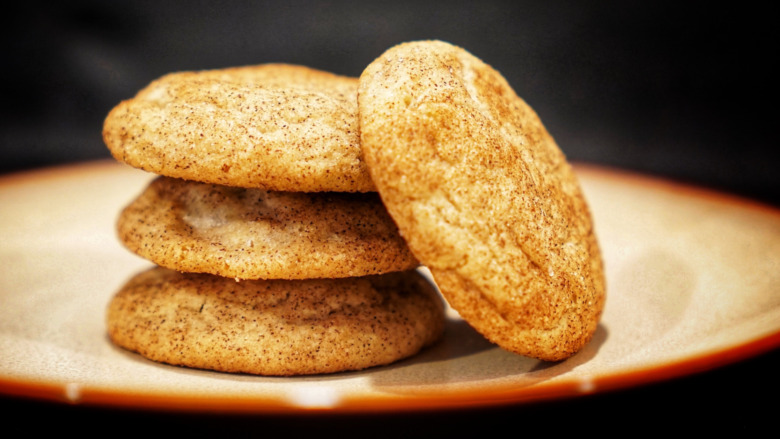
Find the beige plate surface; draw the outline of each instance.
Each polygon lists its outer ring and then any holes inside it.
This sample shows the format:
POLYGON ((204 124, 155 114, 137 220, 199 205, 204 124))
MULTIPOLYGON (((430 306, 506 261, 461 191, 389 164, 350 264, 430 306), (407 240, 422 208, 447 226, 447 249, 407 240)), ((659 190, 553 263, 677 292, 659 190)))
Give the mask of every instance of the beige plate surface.
POLYGON ((360 372, 300 378, 273 378, 224 374, 156 364, 114 347, 105 336, 103 313, 109 298, 129 276, 150 265, 122 248, 114 236, 114 221, 121 207, 143 189, 153 176, 112 162, 99 162, 1 177, 0 188, 0 393, 85 404, 163 409, 269 413, 399 411, 515 403, 565 397, 637 385, 712 368, 780 346, 780 211, 744 200, 612 170, 583 166, 576 167, 593 211, 607 269, 608 297, 604 318, 593 341, 579 354, 561 363, 547 364, 505 352, 491 345, 451 313, 444 341, 409 360, 360 372))

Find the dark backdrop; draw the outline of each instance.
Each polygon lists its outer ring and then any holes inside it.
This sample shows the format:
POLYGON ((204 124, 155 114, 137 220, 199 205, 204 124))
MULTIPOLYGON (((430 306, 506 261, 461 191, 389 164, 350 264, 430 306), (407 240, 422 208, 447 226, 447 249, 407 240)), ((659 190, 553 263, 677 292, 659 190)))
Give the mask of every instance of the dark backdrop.
POLYGON ((0 119, 0 172, 4 172, 109 156, 99 137, 103 118, 121 99, 128 98, 153 79, 168 72, 270 62, 297 63, 354 76, 387 48, 403 41, 434 38, 460 45, 501 71, 517 91, 538 113, 571 160, 594 162, 656 174, 779 203, 775 163, 766 156, 775 142, 773 98, 775 69, 769 66, 777 55, 775 30, 768 11, 715 7, 708 3, 619 1, 607 2, 451 1, 447 2, 397 1, 312 1, 282 1, 138 1, 132 2, 80 1, 22 4, 20 12, 5 16, 3 69, 0 73, 3 101, 0 119))
MULTIPOLYGON (((274 62, 297 63, 354 76, 387 48, 403 41, 437 38, 462 46, 502 72, 518 93, 535 108, 570 159, 626 168, 751 197, 779 206, 780 200, 775 158, 775 71, 770 60, 777 57, 774 15, 742 4, 716 8, 715 3, 618 1, 606 2, 452 1, 448 2, 398 1, 249 2, 159 1, 112 2, 113 1, 25 2, 3 10, 0 135, 0 174, 110 156, 101 141, 102 120, 111 108, 153 79, 171 71, 274 62)), ((764 415, 777 409, 759 398, 777 398, 779 353, 775 351, 750 361, 681 380, 576 401, 439 416, 424 413, 412 419, 416 428, 435 433, 443 423, 480 432, 484 422, 507 421, 521 432, 533 427, 558 431, 622 429, 622 418, 641 430, 687 420, 694 429, 726 425, 744 429, 773 422, 764 415)), ((34 413, 42 420, 54 415, 64 428, 102 417, 116 423, 113 428, 145 429, 162 417, 43 405, 4 399, 3 413, 34 413)), ((269 417, 243 420, 244 424, 208 419, 214 430, 248 424, 261 434, 268 425, 296 431, 320 429, 322 419, 300 423, 269 417)), ((173 426, 198 431, 205 420, 185 417, 173 426)), ((409 425, 394 418, 382 418, 390 433, 405 431, 409 425)), ((363 422, 336 419, 324 426, 362 428, 363 422)), ((373 426, 365 433, 371 437, 383 431, 373 426)), ((27 432, 31 424, 18 424, 18 432, 27 432)))

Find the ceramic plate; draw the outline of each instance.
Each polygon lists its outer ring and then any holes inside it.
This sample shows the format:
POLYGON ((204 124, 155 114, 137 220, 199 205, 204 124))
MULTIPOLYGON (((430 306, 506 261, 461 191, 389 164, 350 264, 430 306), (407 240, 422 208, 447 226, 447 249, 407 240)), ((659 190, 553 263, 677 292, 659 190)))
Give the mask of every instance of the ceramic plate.
POLYGON ((125 250, 115 238, 114 223, 118 213, 154 176, 113 162, 97 162, 1 177, 0 187, 0 393, 73 403, 138 408, 268 413, 334 412, 343 413, 435 409, 512 404, 595 393, 686 375, 743 359, 780 346, 780 211, 733 197, 612 170, 581 165, 576 167, 593 212, 607 270, 608 296, 604 317, 592 342, 574 357, 559 363, 546 363, 506 352, 492 345, 451 312, 443 341, 408 360, 364 371, 297 378, 277 378, 226 374, 157 364, 113 346, 106 337, 103 312, 111 296, 133 274, 151 265, 125 250))

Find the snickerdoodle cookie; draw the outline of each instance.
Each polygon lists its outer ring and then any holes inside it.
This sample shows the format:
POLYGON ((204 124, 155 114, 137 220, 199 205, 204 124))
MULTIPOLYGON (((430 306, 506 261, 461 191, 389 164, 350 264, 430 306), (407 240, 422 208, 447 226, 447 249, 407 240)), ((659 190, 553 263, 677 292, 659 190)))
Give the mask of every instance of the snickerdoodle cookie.
POLYGON ((117 160, 159 175, 231 186, 264 188, 268 190, 366 192, 375 190, 360 153, 356 95, 357 79, 300 66, 284 64, 264 64, 252 66, 168 74, 151 83, 133 98, 122 102, 112 109, 104 122, 103 137, 108 149, 117 160))
POLYGON ((443 304, 434 287, 416 271, 399 272, 382 275, 342 279, 237 281, 212 275, 183 273, 156 267, 138 274, 122 287, 109 304, 107 314, 108 334, 115 344, 155 361, 216 371, 272 375, 318 374, 354 370, 390 363, 410 356, 437 340, 442 334, 444 322, 443 304))
POLYGON ((117 226, 120 239, 130 250, 159 265, 180 271, 206 273, 241 279, 293 279, 358 276, 411 269, 419 265, 399 234, 396 226, 376 193, 281 192, 223 186, 158 176, 120 214, 117 226))
POLYGON ((441 41, 421 41, 394 46, 369 65, 359 79, 358 100, 363 154, 375 185, 413 253, 430 270, 444 297, 472 326, 501 347, 520 354, 551 361, 568 358, 590 340, 598 324, 605 300, 605 284, 602 262, 589 211, 574 172, 534 111, 521 99, 498 72, 463 49, 441 41))

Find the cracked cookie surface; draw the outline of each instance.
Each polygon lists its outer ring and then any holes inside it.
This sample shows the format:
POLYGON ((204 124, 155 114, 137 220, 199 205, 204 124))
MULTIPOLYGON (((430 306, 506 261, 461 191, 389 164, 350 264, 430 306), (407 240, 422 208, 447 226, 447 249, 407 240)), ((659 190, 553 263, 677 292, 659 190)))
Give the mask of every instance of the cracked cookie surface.
POLYGON ((411 269, 420 265, 399 234, 396 226, 376 193, 282 192, 207 184, 160 176, 153 180, 142 193, 121 212, 117 224, 120 241, 133 252, 159 265, 180 271, 206 273, 241 279, 295 279, 358 276, 411 269))
POLYGON ((600 253, 587 205, 574 172, 534 111, 515 92, 498 72, 463 49, 440 41, 422 41, 402 44, 388 50, 368 66, 359 79, 358 102, 364 158, 379 193, 415 256, 430 270, 444 297, 474 328, 501 347, 520 354, 551 361, 568 358, 590 340, 597 327, 605 299, 604 275, 600 253))
POLYGON ((268 190, 366 192, 375 190, 360 153, 356 95, 358 79, 333 74, 301 66, 282 64, 264 64, 224 69, 171 73, 152 82, 131 99, 125 100, 111 110, 104 122, 103 139, 116 160, 159 175, 231 186, 264 188, 268 190))
POLYGON ((156 267, 138 274, 128 281, 112 299, 107 310, 108 333, 114 343, 154 361, 216 371, 281 376, 340 372, 387 364, 411 356, 440 338, 444 325, 443 303, 432 284, 416 271, 398 272, 383 275, 341 279, 236 281, 211 275, 183 273, 156 267))

